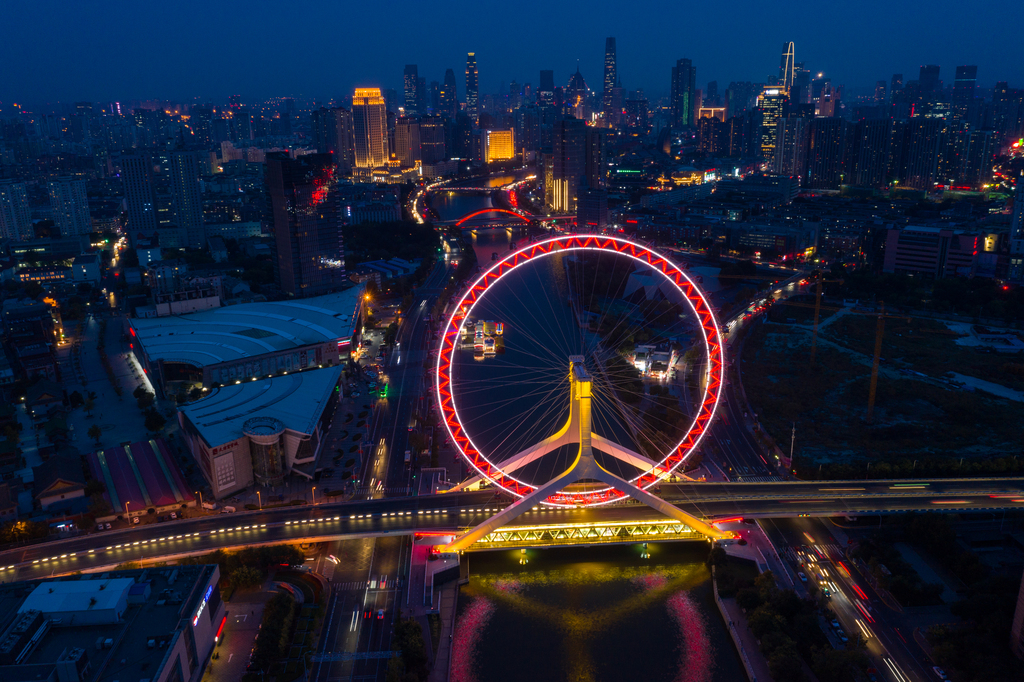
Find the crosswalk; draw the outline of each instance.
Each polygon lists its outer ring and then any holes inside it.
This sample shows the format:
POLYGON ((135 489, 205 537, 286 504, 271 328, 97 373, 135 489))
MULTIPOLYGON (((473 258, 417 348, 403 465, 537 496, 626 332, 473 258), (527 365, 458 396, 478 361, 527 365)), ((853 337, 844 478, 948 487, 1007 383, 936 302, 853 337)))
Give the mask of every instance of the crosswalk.
MULTIPOLYGON (((843 559, 844 555, 843 549, 841 545, 834 543, 818 543, 811 546, 820 551, 831 560, 839 560, 843 559)), ((796 548, 790 546, 786 546, 781 553, 787 558, 793 561, 800 561, 800 557, 797 555, 796 548)))
POLYGON ((759 476, 750 476, 742 475, 738 477, 738 482, 778 482, 784 480, 779 476, 775 475, 759 476))
POLYGON ((394 577, 389 577, 386 588, 381 588, 378 580, 374 580, 369 584, 365 581, 350 581, 338 583, 333 583, 333 590, 338 591, 362 591, 368 589, 395 589, 401 585, 403 581, 394 577))

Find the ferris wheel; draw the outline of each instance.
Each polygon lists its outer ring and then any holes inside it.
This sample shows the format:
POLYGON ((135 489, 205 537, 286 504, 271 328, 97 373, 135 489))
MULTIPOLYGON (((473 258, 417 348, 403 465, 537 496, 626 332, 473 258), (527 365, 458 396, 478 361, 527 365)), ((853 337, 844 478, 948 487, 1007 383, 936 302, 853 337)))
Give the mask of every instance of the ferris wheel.
POLYGON ((435 396, 448 436, 475 473, 470 482, 488 482, 517 498, 537 498, 541 504, 564 507, 596 506, 635 496, 678 474, 699 447, 712 422, 721 397, 724 348, 715 315, 699 285, 681 267, 648 246, 621 237, 598 235, 563 235, 530 244, 501 259, 459 295, 441 331, 436 365, 435 396), (686 381, 673 369, 686 366, 686 381))

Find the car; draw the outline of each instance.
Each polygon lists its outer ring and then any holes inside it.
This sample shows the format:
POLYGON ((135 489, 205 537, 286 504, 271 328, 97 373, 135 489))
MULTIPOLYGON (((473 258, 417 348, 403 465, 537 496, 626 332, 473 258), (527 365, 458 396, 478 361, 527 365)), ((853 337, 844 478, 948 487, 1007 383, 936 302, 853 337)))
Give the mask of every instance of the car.
POLYGON ((355 391, 351 394, 352 396, 353 397, 360 397, 361 393, 359 391, 355 391))
POLYGON ((339 564, 339 560, 333 555, 328 555, 328 560, 332 562, 332 563, 336 565, 339 564))
POLYGON ((849 640, 847 636, 844 631, 838 629, 836 633, 838 637, 843 643, 847 643, 849 640))
POLYGON ((104 529, 106 530, 110 530, 111 528, 111 523, 107 522, 105 523, 104 524, 104 529))
POLYGON ((833 628, 838 629, 841 627, 839 621, 836 619, 832 619, 830 624, 833 628))
POLYGON ((800 571, 802 572, 798 572, 798 576, 801 581, 801 582, 806 583, 808 582, 808 579, 804 572, 800 571))
POLYGON ((176 512, 171 512, 169 516, 170 519, 172 520, 176 520, 178 517, 176 512))
POLYGON ((372 610, 371 609, 368 609, 364 610, 363 618, 366 619, 370 619, 372 614, 372 610))
POLYGON ((383 575, 382 575, 380 579, 379 584, 380 589, 386 589, 387 581, 387 576, 383 575))
POLYGON ((384 618, 384 609, 379 609, 377 612, 377 619, 379 620, 383 620, 384 618))
POLYGON ((132 518, 132 524, 134 524, 136 525, 140 523, 140 518, 137 516, 132 518))
POLYGON ((104 528, 104 524, 102 523, 97 523, 96 530, 98 531, 102 531, 104 528))
POLYGON ((948 680, 948 676, 946 674, 941 668, 937 666, 932 667, 933 672, 937 675, 939 679, 944 680, 948 680))

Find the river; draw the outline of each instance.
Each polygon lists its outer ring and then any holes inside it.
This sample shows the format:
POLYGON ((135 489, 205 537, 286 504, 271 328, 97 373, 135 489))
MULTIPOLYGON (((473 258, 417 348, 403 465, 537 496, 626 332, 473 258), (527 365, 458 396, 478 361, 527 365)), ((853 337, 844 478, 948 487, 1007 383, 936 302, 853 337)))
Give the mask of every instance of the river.
POLYGON ((450 679, 454 682, 565 682, 618 682, 629 679, 650 682, 733 682, 746 677, 713 598, 710 575, 703 561, 708 550, 705 543, 650 544, 651 559, 642 559, 640 545, 578 548, 472 553, 464 556, 472 577, 460 593, 450 679), (518 562, 524 555, 530 562, 524 566, 518 562))

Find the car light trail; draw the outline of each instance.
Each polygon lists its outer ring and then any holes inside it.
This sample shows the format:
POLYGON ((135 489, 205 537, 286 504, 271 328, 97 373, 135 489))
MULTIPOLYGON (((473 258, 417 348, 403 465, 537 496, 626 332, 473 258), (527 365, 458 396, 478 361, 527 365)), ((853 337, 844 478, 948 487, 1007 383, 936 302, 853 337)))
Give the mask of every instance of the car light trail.
POLYGON ((862 603, 858 601, 859 602, 855 602, 855 605, 868 621, 873 624, 874 620, 870 615, 862 603))
POLYGON ((903 673, 897 664, 889 658, 885 658, 884 661, 886 665, 890 670, 897 681, 898 682, 910 682, 908 678, 903 673))
POLYGON ((851 583, 852 588, 858 595, 861 599, 868 600, 867 596, 859 586, 855 583, 851 583))
POLYGON ((930 504, 942 505, 940 504, 950 505, 954 505, 969 504, 969 500, 932 500, 930 504))
POLYGON ((804 532, 803 534, 806 539, 807 537, 808 542, 812 544, 813 545, 815 541, 814 541, 813 537, 808 534, 809 533, 804 532))
POLYGON ((858 627, 861 631, 866 641, 872 637, 872 633, 860 619, 856 619, 856 623, 858 627))

